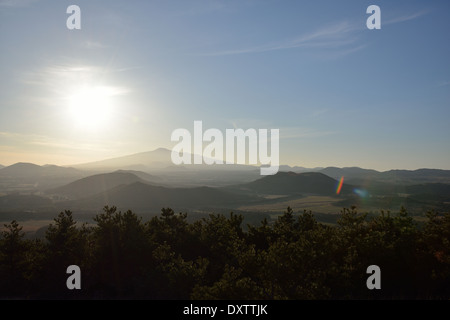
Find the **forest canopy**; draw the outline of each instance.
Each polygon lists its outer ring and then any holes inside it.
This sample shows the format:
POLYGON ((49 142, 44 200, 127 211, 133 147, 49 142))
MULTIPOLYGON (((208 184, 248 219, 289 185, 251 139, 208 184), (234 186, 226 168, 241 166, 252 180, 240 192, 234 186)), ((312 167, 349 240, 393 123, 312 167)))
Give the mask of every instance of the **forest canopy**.
POLYGON ((428 212, 426 221, 419 226, 403 207, 398 213, 383 212, 377 216, 358 213, 355 207, 342 210, 336 225, 319 223, 309 210, 297 215, 290 207, 271 224, 265 219, 258 225, 249 225, 243 229, 243 216, 234 214, 212 214, 189 224, 186 213, 175 213, 171 208, 163 208, 160 215, 145 222, 132 211, 121 212, 115 207, 106 207, 96 216, 92 225, 78 225, 70 211, 60 212, 47 230, 44 239, 25 239, 22 228, 17 221, 12 221, 0 235, 0 298, 7 299, 269 299, 450 299, 450 214, 441 215, 433 211, 428 212), (69 265, 78 265, 81 271, 81 290, 69 290, 66 286, 67 275, 66 270, 69 265), (381 290, 369 290, 366 285, 369 265, 378 265, 381 271, 381 290))

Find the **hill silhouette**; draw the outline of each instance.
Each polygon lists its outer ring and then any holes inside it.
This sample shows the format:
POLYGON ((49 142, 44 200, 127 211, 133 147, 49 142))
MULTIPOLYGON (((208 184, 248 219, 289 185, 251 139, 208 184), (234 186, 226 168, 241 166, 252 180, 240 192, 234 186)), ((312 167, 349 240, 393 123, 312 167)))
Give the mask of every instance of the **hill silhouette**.
POLYGON ((323 167, 305 168, 307 167, 298 166, 280 165, 279 167, 279 171, 288 172, 302 173, 303 172, 319 172, 319 171, 324 169, 323 167))
POLYGON ((51 165, 40 166, 32 163, 18 163, 5 167, 0 170, 0 180, 2 183, 2 188, 8 189, 9 188, 15 188, 20 185, 22 187, 27 184, 29 188, 40 189, 49 188, 63 185, 80 178, 84 177, 88 174, 74 168, 51 165))
MULTIPOLYGON (((329 195, 335 194, 338 183, 338 181, 324 174, 316 172, 306 172, 302 173, 286 172, 279 172, 276 174, 271 176, 267 176, 252 182, 240 185, 234 187, 238 190, 263 194, 306 194, 329 195)), ((343 194, 352 192, 352 187, 344 183, 341 192, 343 194)))
POLYGON ((49 165, 41 166, 31 163, 26 163, 20 162, 9 166, 5 167, 0 171, 0 175, 5 176, 22 177, 26 177, 30 178, 35 177, 47 177, 63 175, 70 175, 74 176, 82 174, 80 171, 74 168, 63 167, 54 165, 49 165))
POLYGON ((46 191, 47 194, 55 194, 67 197, 71 199, 78 199, 83 198, 104 192, 115 187, 136 182, 143 182, 145 181, 132 173, 124 171, 117 171, 112 173, 98 174, 80 179, 60 187, 51 189, 46 191))
POLYGON ((343 176, 345 180, 348 180, 356 178, 360 179, 364 179, 373 177, 380 173, 378 171, 370 169, 365 169, 357 167, 346 167, 342 168, 334 167, 328 167, 320 170, 319 172, 338 180, 343 176))
POLYGON ((101 208, 112 203, 118 207, 131 208, 134 210, 155 210, 159 211, 162 207, 169 207, 183 209, 209 207, 232 207, 238 204, 253 202, 259 200, 259 198, 247 195, 234 193, 216 188, 207 187, 185 188, 171 188, 146 184, 142 181, 138 181, 130 184, 118 186, 95 195, 78 200, 62 202, 58 205, 65 208, 70 208, 88 210, 101 208))
POLYGON ((408 185, 424 183, 450 183, 450 170, 432 169, 402 170, 391 170, 382 172, 371 169, 365 169, 357 167, 346 167, 342 168, 332 167, 328 167, 318 171, 334 179, 338 179, 343 176, 346 182, 347 181, 351 184, 362 184, 367 181, 393 184, 408 185))

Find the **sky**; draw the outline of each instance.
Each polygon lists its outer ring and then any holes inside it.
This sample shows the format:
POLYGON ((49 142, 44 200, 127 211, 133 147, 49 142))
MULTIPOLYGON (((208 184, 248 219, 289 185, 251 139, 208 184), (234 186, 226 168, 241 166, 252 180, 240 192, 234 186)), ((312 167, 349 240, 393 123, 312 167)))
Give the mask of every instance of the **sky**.
POLYGON ((162 147, 170 149, 177 143, 171 141, 171 133, 181 127, 193 132, 194 121, 202 121, 204 129, 280 129, 280 164, 303 167, 354 166, 379 170, 431 168, 450 169, 450 1, 362 1, 188 0, 168 1, 0 0, 0 165, 10 165, 20 161, 44 164, 70 165, 153 150, 162 147), (371 15, 365 11, 372 3, 381 9, 381 29, 367 29, 366 22, 371 15), (74 4, 80 7, 80 29, 69 29, 66 22, 73 14, 66 9, 74 4))

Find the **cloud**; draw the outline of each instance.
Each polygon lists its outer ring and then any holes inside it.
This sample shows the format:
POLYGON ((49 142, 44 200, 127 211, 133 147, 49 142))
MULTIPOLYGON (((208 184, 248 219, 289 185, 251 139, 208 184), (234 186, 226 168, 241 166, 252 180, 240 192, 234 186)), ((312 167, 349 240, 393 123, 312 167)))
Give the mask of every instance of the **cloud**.
MULTIPOLYGON (((326 49, 327 53, 326 57, 338 58, 355 52, 363 49, 367 46, 358 42, 360 38, 360 34, 365 28, 365 24, 356 23, 352 23, 348 21, 339 21, 327 26, 323 26, 309 32, 290 39, 241 48, 236 49, 224 50, 216 52, 204 54, 206 56, 219 56, 256 53, 299 48, 311 48, 326 49)), ((382 20, 382 25, 387 25, 400 23, 416 19, 428 13, 428 9, 417 12, 392 18, 388 20, 382 20)))
POLYGON ((68 93, 83 87, 101 87, 110 95, 124 95, 132 91, 130 87, 116 85, 112 84, 113 78, 111 75, 116 72, 122 72, 128 70, 123 68, 117 70, 82 64, 54 64, 37 70, 24 73, 21 80, 24 84, 36 86, 42 90, 38 91, 48 99, 52 100, 67 96, 68 93))
POLYGON ((115 156, 119 154, 116 150, 123 150, 124 143, 117 140, 101 140, 91 136, 88 142, 81 139, 68 141, 67 139, 30 133, 21 133, 0 131, 0 154, 2 155, 1 164, 7 165, 19 162, 32 162, 37 164, 54 163, 60 165, 70 165, 74 163, 88 162, 115 156))
POLYGON ((276 42, 250 47, 232 50, 229 50, 207 54, 212 56, 240 54, 266 52, 268 51, 283 50, 304 47, 335 48, 349 45, 355 42, 357 38, 352 35, 352 33, 355 29, 351 24, 346 21, 342 21, 325 27, 320 28, 309 33, 306 33, 297 37, 278 42, 276 42))
POLYGON ((387 25, 399 23, 409 21, 417 18, 429 13, 429 10, 424 10, 406 15, 400 16, 386 20, 383 21, 383 16, 382 19, 382 25, 387 25))
MULTIPOLYGON (((78 158, 85 158, 84 161, 88 158, 95 157, 99 158, 117 155, 117 150, 122 150, 128 143, 118 140, 105 140, 100 138, 90 137, 88 142, 84 139, 74 139, 70 141, 61 137, 52 137, 45 135, 30 133, 4 132, 0 132, 0 154, 7 153, 27 156, 28 155, 39 154, 42 159, 64 156, 69 164, 76 162, 78 158)), ((21 157, 12 157, 16 159, 8 162, 16 162, 20 159, 28 160, 21 157)))
POLYGON ((42 147, 53 149, 63 149, 79 151, 84 151, 88 150, 97 151, 99 150, 99 145, 91 143, 92 144, 84 143, 67 143, 67 140, 63 139, 53 138, 43 135, 34 134, 30 134, 11 132, 0 132, 0 147, 14 147, 20 149, 23 147, 27 147, 28 151, 31 147, 31 149, 41 150, 42 147))

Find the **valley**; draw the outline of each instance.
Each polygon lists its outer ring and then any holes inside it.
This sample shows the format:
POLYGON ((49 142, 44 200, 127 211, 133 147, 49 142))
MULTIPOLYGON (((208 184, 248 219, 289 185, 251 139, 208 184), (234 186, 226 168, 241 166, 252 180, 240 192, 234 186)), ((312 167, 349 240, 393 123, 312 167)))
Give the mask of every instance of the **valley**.
POLYGON ((147 219, 159 214, 162 208, 170 207, 177 212, 186 212, 191 220, 200 219, 211 213, 224 213, 235 212, 243 215, 246 223, 257 224, 265 218, 273 219, 290 207, 297 213, 312 211, 320 221, 334 221, 342 209, 354 206, 360 211, 376 215, 382 210, 396 212, 403 206, 420 220, 428 210, 450 212, 450 171, 426 169, 412 171, 404 170, 395 170, 384 172, 359 168, 307 168, 282 166, 277 174, 269 176, 260 176, 258 167, 243 165, 210 165, 174 166, 170 161, 170 150, 158 149, 153 151, 100 162, 64 167, 53 165, 40 166, 29 163, 20 163, 0 168, 0 221, 2 226, 14 219, 24 222, 28 232, 35 232, 49 222, 61 211, 71 210, 80 221, 89 222, 105 205, 114 206, 123 211, 130 210, 147 219), (337 195, 337 185, 342 176, 344 181, 337 195))

